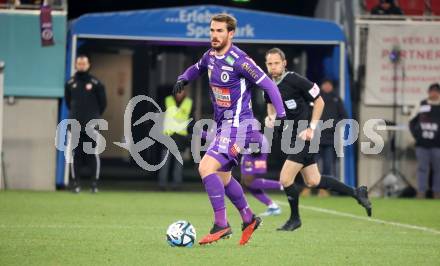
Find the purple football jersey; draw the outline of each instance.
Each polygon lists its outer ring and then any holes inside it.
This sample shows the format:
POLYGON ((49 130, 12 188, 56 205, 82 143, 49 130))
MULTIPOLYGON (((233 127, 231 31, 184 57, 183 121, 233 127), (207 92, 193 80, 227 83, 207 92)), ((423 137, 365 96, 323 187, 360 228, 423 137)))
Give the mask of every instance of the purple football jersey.
POLYGON ((253 60, 244 52, 234 45, 223 55, 217 56, 213 49, 209 49, 196 64, 187 69, 183 74, 178 77, 178 80, 185 80, 192 81, 202 74, 207 71, 210 85, 210 97, 214 107, 214 118, 219 129, 224 121, 231 124, 232 127, 239 127, 241 121, 248 119, 254 119, 251 104, 251 93, 250 89, 253 84, 260 86, 266 91, 271 99, 275 100, 273 103, 279 117, 284 117, 285 113, 278 88, 267 76, 261 68, 257 66, 253 60))

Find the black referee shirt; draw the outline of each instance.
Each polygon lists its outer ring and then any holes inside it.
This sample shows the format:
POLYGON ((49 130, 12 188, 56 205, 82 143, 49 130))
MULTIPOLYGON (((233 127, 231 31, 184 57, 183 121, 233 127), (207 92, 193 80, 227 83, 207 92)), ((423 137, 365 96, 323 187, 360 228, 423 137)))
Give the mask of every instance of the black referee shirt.
MULTIPOLYGON (((279 89, 284 106, 286 111, 286 115, 288 120, 294 120, 297 126, 298 120, 309 120, 311 115, 311 111, 310 104, 312 102, 320 96, 320 90, 318 86, 314 83, 310 81, 306 78, 294 72, 285 72, 279 81, 276 83, 279 89)), ((271 103, 270 99, 266 93, 264 93, 264 96, 266 103, 271 103)))

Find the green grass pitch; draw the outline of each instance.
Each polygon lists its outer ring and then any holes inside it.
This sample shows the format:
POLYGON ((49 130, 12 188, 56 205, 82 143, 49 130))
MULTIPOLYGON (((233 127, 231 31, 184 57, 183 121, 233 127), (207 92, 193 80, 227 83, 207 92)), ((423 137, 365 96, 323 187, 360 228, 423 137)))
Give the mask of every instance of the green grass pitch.
MULTIPOLYGON (((188 220, 196 227, 198 239, 209 230, 212 224, 212 212, 205 193, 111 192, 101 192, 95 195, 85 192, 77 195, 66 192, 25 192, 8 191, 0 193, 0 265, 229 265, 436 265, 440 265, 440 201, 384 199, 373 200, 373 215, 376 219, 417 226, 417 228, 408 228, 393 224, 386 224, 318 211, 309 207, 333 210, 358 216, 365 216, 364 210, 351 198, 301 198, 303 227, 296 232, 278 232, 274 229, 284 222, 288 214, 287 206, 283 205, 283 215, 276 217, 267 217, 248 245, 241 248, 238 243, 241 234, 239 214, 228 201, 228 216, 234 232, 232 238, 207 246, 196 246, 192 248, 173 248, 168 246, 165 240, 165 232, 169 224, 180 219, 188 220), (421 228, 433 229, 427 231, 421 228)), ((257 214, 266 208, 248 195, 251 206, 257 214)), ((273 197, 280 202, 286 202, 282 194, 277 194, 273 197)))

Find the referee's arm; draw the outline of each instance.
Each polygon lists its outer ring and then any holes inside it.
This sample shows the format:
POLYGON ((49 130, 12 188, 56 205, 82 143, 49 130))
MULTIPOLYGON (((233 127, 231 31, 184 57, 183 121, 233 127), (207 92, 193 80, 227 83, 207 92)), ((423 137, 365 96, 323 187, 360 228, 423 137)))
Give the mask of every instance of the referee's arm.
POLYGON ((275 117, 276 115, 276 111, 273 105, 274 104, 268 103, 267 106, 267 113, 269 117, 275 117))
POLYGON ((314 130, 320 119, 324 108, 325 103, 321 96, 318 96, 313 102, 313 109, 312 113, 311 122, 310 124, 312 129, 314 130))

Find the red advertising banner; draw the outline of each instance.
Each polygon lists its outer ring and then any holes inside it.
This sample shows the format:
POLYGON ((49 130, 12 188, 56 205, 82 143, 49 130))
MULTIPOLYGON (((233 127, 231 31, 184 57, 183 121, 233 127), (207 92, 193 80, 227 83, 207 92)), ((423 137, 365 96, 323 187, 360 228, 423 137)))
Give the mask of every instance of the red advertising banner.
POLYGON ((49 46, 54 45, 53 32, 52 18, 51 11, 52 11, 50 6, 41 6, 40 15, 40 20, 41 38, 42 46, 49 46))

